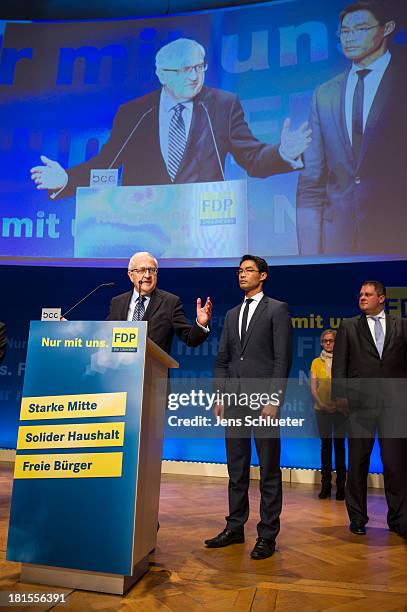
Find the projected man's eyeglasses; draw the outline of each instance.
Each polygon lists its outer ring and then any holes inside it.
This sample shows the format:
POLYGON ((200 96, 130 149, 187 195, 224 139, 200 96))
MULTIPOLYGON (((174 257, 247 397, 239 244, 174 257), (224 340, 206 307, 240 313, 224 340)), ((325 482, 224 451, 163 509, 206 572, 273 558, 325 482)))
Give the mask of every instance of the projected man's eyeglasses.
POLYGON ((176 69, 164 68, 160 69, 165 72, 173 72, 177 74, 178 75, 180 74, 185 75, 190 74, 194 71, 197 73, 202 73, 206 71, 208 67, 207 63, 201 63, 191 66, 186 66, 176 69))
POLYGON ((357 26, 353 28, 340 28, 336 35, 340 38, 347 38, 351 35, 354 37, 358 38, 362 37, 367 34, 367 32, 380 26, 380 24, 376 24, 371 26, 357 26))

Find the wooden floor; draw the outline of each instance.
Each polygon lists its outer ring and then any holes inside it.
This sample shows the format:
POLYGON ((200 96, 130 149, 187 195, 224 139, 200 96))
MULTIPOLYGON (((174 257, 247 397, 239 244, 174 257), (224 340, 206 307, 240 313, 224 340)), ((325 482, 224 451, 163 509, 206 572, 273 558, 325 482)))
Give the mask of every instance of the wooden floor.
MULTIPOLYGON (((206 610, 216 612, 273 611, 314 612, 318 610, 368 612, 407 611, 407 545, 402 539, 388 531, 385 520, 386 506, 382 492, 370 491, 369 498, 370 521, 367 537, 350 535, 344 502, 317 499, 317 488, 313 485, 289 485, 284 487, 284 502, 281 531, 274 557, 261 561, 250 560, 250 552, 255 542, 259 497, 257 481, 251 483, 251 517, 246 530, 246 543, 219 549, 204 549, 203 539, 216 535, 223 528, 227 505, 227 484, 226 479, 167 475, 163 477, 160 516, 161 527, 156 552, 152 555, 150 572, 124 597, 29 585, 19 583, 19 564, 5 561, 5 556, 12 473, 11 467, 0 466, 0 591, 66 592, 67 603, 52 608, 63 612, 110 611, 120 610, 192 612, 206 610)), ((16 610, 49 610, 44 606, 9 608, 16 610)))

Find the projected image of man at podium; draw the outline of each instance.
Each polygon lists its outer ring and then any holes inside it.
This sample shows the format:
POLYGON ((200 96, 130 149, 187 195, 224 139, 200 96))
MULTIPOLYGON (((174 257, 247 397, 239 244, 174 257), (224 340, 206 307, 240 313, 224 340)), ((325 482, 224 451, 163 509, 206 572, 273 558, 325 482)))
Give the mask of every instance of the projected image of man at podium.
POLYGON ((85 162, 66 170, 56 161, 41 156, 42 164, 31 169, 31 176, 38 189, 48 189, 52 198, 74 195, 78 186, 89 186, 91 169, 122 168, 122 185, 154 185, 221 181, 225 179, 224 171, 226 155, 230 153, 250 176, 265 177, 303 167, 300 157, 309 144, 311 131, 305 123, 295 130, 290 130, 290 119, 285 119, 281 134, 281 143, 273 145, 263 143, 256 139, 247 124, 241 104, 236 94, 204 86, 204 80, 207 67, 204 48, 194 40, 180 38, 162 47, 156 54, 156 74, 163 88, 121 105, 114 119, 110 137, 96 156, 85 162))
POLYGON ((181 300, 178 296, 157 288, 158 263, 155 257, 147 252, 138 252, 131 257, 128 266, 128 275, 134 286, 132 290, 117 296, 112 299, 107 320, 120 321, 135 321, 139 320, 148 321, 148 337, 169 354, 174 334, 189 346, 196 347, 206 340, 209 334, 208 324, 211 318, 212 310, 211 300, 208 296, 203 306, 200 298, 197 299, 196 316, 196 321, 193 325, 186 318, 181 300))

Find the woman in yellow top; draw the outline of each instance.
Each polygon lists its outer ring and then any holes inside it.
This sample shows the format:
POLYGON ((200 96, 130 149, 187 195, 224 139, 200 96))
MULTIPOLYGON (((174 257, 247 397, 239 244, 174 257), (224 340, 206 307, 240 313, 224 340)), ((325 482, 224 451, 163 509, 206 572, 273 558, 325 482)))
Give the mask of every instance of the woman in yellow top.
POLYGON ((330 497, 331 493, 332 449, 332 438, 335 452, 336 488, 336 500, 344 500, 345 496, 346 467, 345 458, 345 419, 343 415, 336 411, 335 404, 331 399, 331 370, 336 331, 328 329, 321 333, 321 342, 322 350, 320 356, 314 359, 311 366, 311 393, 315 402, 314 406, 321 443, 321 464, 322 486, 318 498, 323 499, 330 497))

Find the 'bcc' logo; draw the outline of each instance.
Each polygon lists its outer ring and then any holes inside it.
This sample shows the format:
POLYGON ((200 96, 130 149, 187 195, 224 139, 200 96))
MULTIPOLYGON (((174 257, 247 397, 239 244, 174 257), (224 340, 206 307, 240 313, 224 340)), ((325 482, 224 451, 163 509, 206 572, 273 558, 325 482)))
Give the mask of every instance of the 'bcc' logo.
POLYGON ((112 187, 118 185, 118 169, 92 169, 90 175, 90 187, 112 187))
POLYGON ((123 327, 117 327, 112 329, 112 352, 136 352, 138 344, 138 328, 134 327, 127 328, 123 327))

